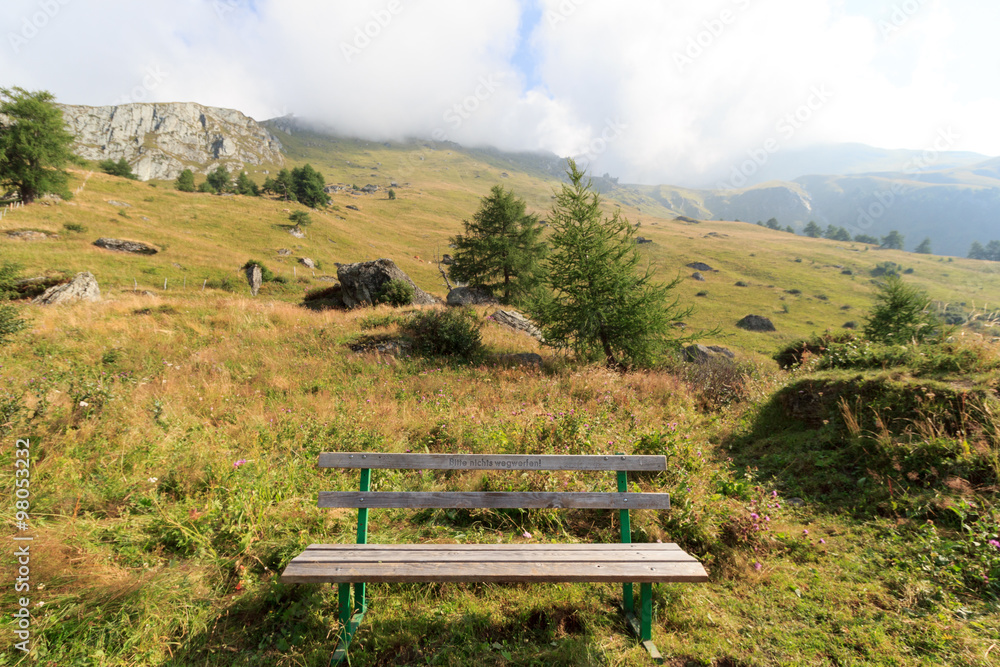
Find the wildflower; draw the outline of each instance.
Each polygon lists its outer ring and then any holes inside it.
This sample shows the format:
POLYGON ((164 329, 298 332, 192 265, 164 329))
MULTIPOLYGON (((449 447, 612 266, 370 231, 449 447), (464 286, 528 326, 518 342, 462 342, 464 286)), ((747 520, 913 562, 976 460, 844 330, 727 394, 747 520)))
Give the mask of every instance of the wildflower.
POLYGON ((158 482, 158 478, 156 477, 150 477, 149 479, 148 477, 148 482, 152 484, 156 484, 158 482))
POLYGON ((87 407, 90 405, 85 401, 80 401, 79 404, 80 407, 87 407))
POLYGON ((759 515, 756 513, 752 513, 751 512, 750 517, 755 520, 759 518, 759 515))
POLYGON ((754 569, 757 571, 761 571, 762 567, 761 563, 759 561, 754 563, 754 569))
POLYGON ((819 541, 820 544, 826 544, 825 539, 820 538, 819 541))
POLYGON ((248 462, 245 458, 238 459, 240 460, 235 461, 233 465, 234 469, 237 469, 248 462))
POLYGON ((531 533, 527 531, 524 531, 522 534, 523 537, 527 539, 531 539, 532 537, 531 533))
POLYGON ((773 490, 771 495, 775 498, 778 496, 778 492, 775 490, 773 490))
POLYGON ((808 529, 803 529, 803 535, 808 535, 809 533, 808 529))
POLYGON ((997 548, 998 549, 1000 549, 1000 541, 993 539, 992 539, 988 541, 988 544, 997 548))

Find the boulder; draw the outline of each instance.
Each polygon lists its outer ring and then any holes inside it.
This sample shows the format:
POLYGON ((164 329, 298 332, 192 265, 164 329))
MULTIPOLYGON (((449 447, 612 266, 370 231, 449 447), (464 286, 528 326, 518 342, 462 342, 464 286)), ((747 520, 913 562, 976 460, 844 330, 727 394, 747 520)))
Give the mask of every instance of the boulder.
POLYGON ((346 208, 352 210, 356 211, 360 211, 360 210, 357 206, 353 205, 346 205, 346 208))
POLYGON ((638 236, 640 237, 636 237, 635 242, 637 244, 649 244, 654 242, 650 239, 644 238, 646 237, 638 236))
POLYGON ((736 326, 749 331, 766 332, 777 331, 773 324, 767 317, 751 314, 746 316, 737 322, 736 326))
POLYGON ((735 354, 730 350, 721 346, 707 346, 699 344, 695 344, 684 348, 685 359, 690 362, 696 362, 703 363, 717 358, 735 359, 735 354))
POLYGON ((485 305, 497 304, 499 302, 487 291, 482 289, 471 287, 463 286, 452 289, 448 294, 446 300, 447 305, 452 306, 485 305))
POLYGON ((44 305, 54 305, 76 301, 99 301, 101 297, 99 286, 94 276, 89 272, 81 272, 76 275, 71 282, 49 288, 41 295, 33 300, 33 303, 44 305))
POLYGON ((58 234, 53 234, 32 230, 13 230, 6 232, 7 237, 30 241, 43 240, 50 238, 58 238, 58 234))
POLYGON ((380 294, 384 285, 394 279, 406 280, 414 289, 413 303, 417 305, 426 305, 438 303, 437 299, 416 286, 410 278, 389 259, 382 258, 375 260, 338 266, 337 274, 342 288, 343 301, 347 309, 362 305, 372 305, 380 294))
POLYGON ((536 325, 523 315, 515 311, 502 310, 498 310, 488 318, 492 320, 500 325, 535 338, 541 341, 542 337, 541 332, 536 325))
POLYGON ((256 264, 252 264, 246 268, 246 275, 251 291, 252 296, 257 296, 257 295, 262 284, 262 271, 260 265, 256 264))
POLYGON ((291 250, 282 248, 283 249, 278 249, 277 254, 280 256, 288 256, 292 254, 291 250))
POLYGON ((441 263, 445 265, 450 265, 454 264, 454 260, 452 256, 449 254, 444 254, 441 259, 441 263))
POLYGON ((697 271, 713 271, 712 267, 702 262, 692 262, 685 265, 688 267, 696 270, 697 271))
POLYGON ((307 257, 299 258, 299 262, 308 268, 313 269, 317 268, 315 261, 307 257))
POLYGON ((127 208, 131 207, 131 204, 121 201, 112 200, 108 200, 107 203, 114 206, 120 207, 127 208))
POLYGON ((694 280, 699 281, 703 281, 707 280, 704 277, 701 273, 696 271, 691 276, 694 280))
POLYGON ((494 359, 500 364, 508 366, 529 366, 537 368, 541 368, 543 361, 542 357, 536 353, 514 353, 510 354, 499 354, 494 356, 494 359))
POLYGON ((149 255, 157 254, 158 250, 152 246, 141 242, 101 237, 93 243, 93 245, 114 251, 136 254, 149 255))
POLYGON ((293 237, 298 238, 305 238, 305 232, 298 227, 293 227, 288 231, 293 237))

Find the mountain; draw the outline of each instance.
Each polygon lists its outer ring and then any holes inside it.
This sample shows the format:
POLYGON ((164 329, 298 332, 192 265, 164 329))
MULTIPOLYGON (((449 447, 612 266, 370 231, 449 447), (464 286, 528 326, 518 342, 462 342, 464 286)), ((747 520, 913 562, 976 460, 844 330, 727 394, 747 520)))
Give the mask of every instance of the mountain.
POLYGON ((236 110, 208 107, 192 103, 133 103, 115 106, 92 107, 60 104, 68 130, 77 137, 75 152, 86 159, 97 160, 125 158, 141 180, 174 180, 185 167, 204 174, 222 164, 231 171, 242 169, 246 165, 281 165, 283 161, 280 142, 257 122, 236 110))

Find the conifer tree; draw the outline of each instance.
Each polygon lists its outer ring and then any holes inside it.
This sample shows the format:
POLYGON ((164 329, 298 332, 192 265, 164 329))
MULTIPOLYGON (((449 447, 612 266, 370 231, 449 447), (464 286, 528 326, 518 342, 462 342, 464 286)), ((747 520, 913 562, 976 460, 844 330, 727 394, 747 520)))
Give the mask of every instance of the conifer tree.
POLYGON ((194 175, 191 169, 185 168, 175 181, 176 189, 183 192, 194 192, 196 189, 194 175))
POLYGON ((54 97, 46 91, 30 92, 16 86, 12 89, 0 88, 0 186, 9 186, 16 190, 22 202, 28 205, 43 194, 54 193, 66 198, 72 197, 66 185, 68 176, 64 168, 68 162, 81 162, 69 149, 74 139, 65 129, 61 110, 53 104, 54 97))
POLYGON ((454 280, 484 288, 497 295, 501 303, 511 303, 523 299, 537 286, 541 268, 540 262, 544 254, 544 246, 540 239, 542 228, 536 216, 527 214, 525 202, 496 184, 487 196, 482 198, 479 208, 471 221, 464 221, 465 233, 452 238, 451 242, 455 246, 454 261, 448 272, 454 280))
POLYGON ((556 197, 550 217, 551 234, 548 239, 550 250, 546 260, 548 294, 533 301, 527 309, 541 327, 546 345, 571 350, 581 359, 603 358, 609 367, 653 366, 664 352, 702 336, 674 337, 672 324, 688 316, 692 309, 679 309, 676 301, 668 301, 669 292, 680 282, 680 277, 666 284, 657 283, 649 266, 643 271, 638 268, 642 260, 634 238, 635 229, 616 209, 610 218, 603 217, 599 199, 573 161, 569 159, 569 182, 556 197))

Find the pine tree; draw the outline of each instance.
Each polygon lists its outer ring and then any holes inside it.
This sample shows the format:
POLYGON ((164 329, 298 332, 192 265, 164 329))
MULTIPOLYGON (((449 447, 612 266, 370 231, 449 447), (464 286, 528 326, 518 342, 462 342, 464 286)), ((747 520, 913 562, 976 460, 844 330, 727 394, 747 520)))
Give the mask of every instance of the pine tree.
POLYGON ((898 274, 890 273, 876 286, 875 304, 867 319, 864 329, 865 337, 875 342, 906 344, 911 341, 922 342, 940 330, 941 324, 937 317, 928 310, 929 300, 926 294, 917 288, 905 283, 898 274))
POLYGON ((61 110, 53 104, 54 97, 48 91, 30 92, 16 86, 13 90, 0 88, 0 186, 9 186, 17 191, 22 202, 29 204, 43 194, 54 193, 66 198, 72 197, 67 187, 68 174, 64 169, 67 163, 81 162, 69 149, 75 138, 65 130, 61 110))
POLYGON ((232 188, 232 180, 230 175, 224 166, 220 165, 207 176, 207 182, 216 193, 223 193, 230 192, 232 188))
POLYGON ((544 254, 544 246, 540 240, 542 228, 536 216, 527 214, 525 202, 496 184, 487 196, 483 197, 472 221, 463 221, 465 233, 450 239, 455 248, 454 261, 448 271, 453 279, 486 289, 499 296, 501 303, 516 302, 527 296, 537 285, 540 274, 540 261, 544 254))
POLYGON ((293 169, 291 173, 291 178, 295 195, 295 199, 307 206, 314 208, 327 205, 329 201, 329 197, 324 190, 325 183, 323 175, 307 164, 302 167, 293 169))
POLYGON ((260 188, 248 175, 245 171, 241 171, 235 183, 235 189, 238 194, 249 196, 260 196, 260 188))
POLYGON ((195 192, 196 189, 194 175, 191 169, 185 168, 175 181, 176 189, 183 192, 195 192))
POLYGON ((574 161, 568 160, 569 185, 563 185, 550 214, 551 235, 548 240, 551 250, 546 260, 548 294, 533 301, 527 309, 541 327, 546 345, 571 350, 580 358, 587 359, 603 356, 607 366, 621 369, 631 366, 651 366, 659 360, 662 353, 698 337, 674 338, 672 324, 685 318, 691 311, 677 309, 677 301, 668 302, 668 295, 681 279, 665 284, 654 283, 652 269, 638 270, 641 259, 634 237, 635 229, 616 209, 611 218, 602 218, 599 196, 586 184, 574 161))
POLYGON ((932 254, 931 241, 929 237, 927 237, 915 248, 914 252, 918 254, 932 254))
POLYGON ((880 246, 883 248, 890 249, 903 250, 904 236, 895 230, 890 230, 889 234, 881 238, 880 246))
POLYGON ((809 237, 814 238, 819 238, 822 234, 822 229, 814 221, 810 221, 804 228, 804 234, 809 237))

